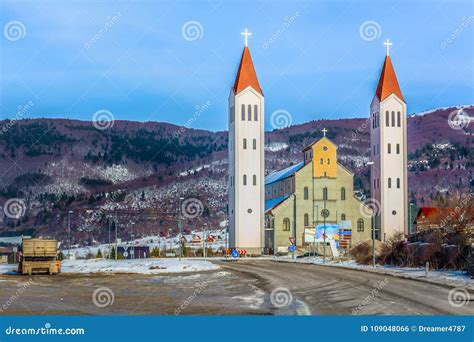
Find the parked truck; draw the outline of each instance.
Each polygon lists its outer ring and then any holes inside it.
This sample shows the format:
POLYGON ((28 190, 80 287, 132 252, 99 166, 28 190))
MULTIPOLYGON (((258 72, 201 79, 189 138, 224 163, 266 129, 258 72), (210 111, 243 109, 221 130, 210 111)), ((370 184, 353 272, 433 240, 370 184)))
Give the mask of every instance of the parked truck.
POLYGON ((18 271, 20 274, 45 273, 52 274, 56 274, 60 272, 60 262, 58 259, 57 240, 52 240, 37 238, 31 238, 29 239, 23 239, 19 251, 19 266, 18 271))

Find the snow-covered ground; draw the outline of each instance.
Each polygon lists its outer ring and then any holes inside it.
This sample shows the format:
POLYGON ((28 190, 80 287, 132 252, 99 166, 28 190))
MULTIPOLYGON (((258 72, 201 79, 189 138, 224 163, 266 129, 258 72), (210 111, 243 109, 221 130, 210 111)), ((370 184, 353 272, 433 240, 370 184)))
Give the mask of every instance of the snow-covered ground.
POLYGON ((147 274, 170 273, 195 272, 200 271, 214 270, 220 267, 208 261, 200 259, 194 259, 184 258, 180 261, 176 258, 171 259, 145 259, 123 260, 96 259, 84 260, 66 260, 61 263, 61 273, 132 273, 147 274))
POLYGON ((0 264, 0 274, 9 274, 16 273, 16 271, 18 267, 18 265, 10 264, 0 264))
MULTIPOLYGON (((427 276, 424 268, 395 267, 393 266, 383 266, 377 265, 375 268, 370 265, 362 265, 358 264, 353 260, 344 261, 328 260, 325 265, 330 266, 354 269, 406 278, 422 280, 444 285, 453 286, 463 286, 468 288, 474 290, 474 279, 471 279, 461 271, 449 270, 442 270, 438 271, 434 270, 428 272, 427 276)), ((309 257, 293 259, 289 257, 281 257, 273 260, 284 262, 294 262, 314 264, 324 264, 324 261, 322 257, 309 257)))

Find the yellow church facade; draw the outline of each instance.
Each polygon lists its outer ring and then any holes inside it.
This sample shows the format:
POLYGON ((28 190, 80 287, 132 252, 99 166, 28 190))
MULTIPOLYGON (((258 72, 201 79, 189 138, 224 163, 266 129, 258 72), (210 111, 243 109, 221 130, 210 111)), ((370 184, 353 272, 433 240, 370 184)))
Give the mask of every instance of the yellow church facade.
POLYGON ((289 245, 294 243, 300 252, 312 251, 317 246, 322 250, 321 236, 317 234, 315 228, 319 227, 320 234, 326 230, 326 254, 331 255, 333 250, 330 245, 330 240, 344 239, 345 243, 338 243, 338 250, 347 253, 348 249, 358 243, 371 240, 371 210, 367 207, 354 196, 353 181, 353 174, 346 168, 337 162, 337 147, 328 137, 324 137, 303 149, 303 161, 282 170, 271 173, 265 179, 265 247, 270 253, 287 252, 289 245), (340 235, 329 235, 330 227, 333 234, 335 229, 340 231, 340 235))

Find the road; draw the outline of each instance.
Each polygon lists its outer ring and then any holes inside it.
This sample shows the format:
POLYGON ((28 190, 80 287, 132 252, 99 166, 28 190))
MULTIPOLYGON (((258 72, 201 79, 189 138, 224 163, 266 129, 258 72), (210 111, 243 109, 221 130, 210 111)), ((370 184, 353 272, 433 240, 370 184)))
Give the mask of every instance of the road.
POLYGON ((82 274, 37 275, 30 277, 11 274, 0 275, 0 315, 50 315, 54 314, 73 315, 265 315, 352 315, 473 315, 473 301, 458 309, 448 303, 448 288, 406 279, 338 268, 295 263, 283 263, 266 260, 246 260, 237 262, 213 261, 221 266, 221 270, 177 275, 103 274, 86 275, 82 274), (95 291, 102 293, 102 297, 93 295, 95 291), (109 298, 104 290, 109 291, 109 298))

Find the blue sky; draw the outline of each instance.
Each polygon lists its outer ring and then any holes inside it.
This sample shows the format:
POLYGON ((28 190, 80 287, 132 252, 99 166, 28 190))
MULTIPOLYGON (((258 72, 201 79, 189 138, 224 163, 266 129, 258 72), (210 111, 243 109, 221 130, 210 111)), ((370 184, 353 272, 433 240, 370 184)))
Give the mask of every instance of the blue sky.
POLYGON ((1 118, 18 118, 18 108, 32 103, 20 117, 46 117, 91 120, 95 112, 104 109, 110 111, 115 119, 169 122, 182 125, 188 122, 199 106, 207 105, 204 113, 192 121, 191 127, 218 130, 227 129, 227 99, 243 47, 242 30, 248 28, 252 33, 249 44, 266 102, 266 127, 271 129, 269 119, 273 111, 286 109, 291 115, 293 124, 324 118, 366 117, 385 54, 383 41, 388 38, 393 41, 391 56, 410 113, 443 106, 474 103, 474 10, 472 1, 261 1, 223 1, 219 0, 157 1, 3 1, 0 6, 0 22, 2 29, 0 57, 1 76, 0 93, 1 118))

